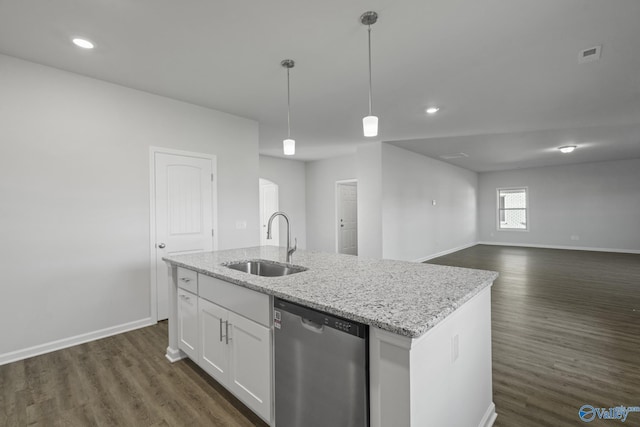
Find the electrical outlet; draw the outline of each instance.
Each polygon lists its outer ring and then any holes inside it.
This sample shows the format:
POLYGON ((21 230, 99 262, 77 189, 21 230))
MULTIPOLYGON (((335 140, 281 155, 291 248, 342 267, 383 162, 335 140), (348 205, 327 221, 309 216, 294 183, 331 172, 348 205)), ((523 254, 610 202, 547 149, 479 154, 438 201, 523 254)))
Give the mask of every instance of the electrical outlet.
POLYGON ((576 241, 580 240, 580 236, 578 235, 571 235, 570 238, 572 241, 576 241))
POLYGON ((435 206, 437 205, 437 203, 435 199, 432 200, 432 205, 435 206))
POLYGON ((236 223, 236 229, 245 229, 247 228, 247 224, 246 220, 237 220, 236 223))

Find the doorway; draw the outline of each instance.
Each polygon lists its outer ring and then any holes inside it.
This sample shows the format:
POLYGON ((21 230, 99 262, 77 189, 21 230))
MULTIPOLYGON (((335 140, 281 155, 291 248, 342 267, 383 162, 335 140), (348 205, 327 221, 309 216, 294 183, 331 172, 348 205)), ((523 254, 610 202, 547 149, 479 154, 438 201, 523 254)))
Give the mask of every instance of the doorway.
POLYGON ((357 234, 358 230, 357 217, 357 180, 336 181, 336 251, 341 254, 358 255, 358 241, 357 234))
POLYGON ((170 269, 161 258, 167 256, 214 250, 217 249, 217 236, 215 231, 217 223, 216 158, 211 155, 150 147, 150 234, 151 264, 151 317, 158 321, 168 318, 168 306, 170 269))
POLYGON ((275 246, 279 246, 279 240, 280 236, 279 231, 279 221, 274 221, 272 225, 272 239, 267 239, 267 227, 268 221, 271 215, 279 210, 279 185, 267 179, 260 178, 259 183, 260 189, 259 193, 260 197, 259 203, 261 227, 260 230, 260 244, 263 246, 270 245, 275 246))

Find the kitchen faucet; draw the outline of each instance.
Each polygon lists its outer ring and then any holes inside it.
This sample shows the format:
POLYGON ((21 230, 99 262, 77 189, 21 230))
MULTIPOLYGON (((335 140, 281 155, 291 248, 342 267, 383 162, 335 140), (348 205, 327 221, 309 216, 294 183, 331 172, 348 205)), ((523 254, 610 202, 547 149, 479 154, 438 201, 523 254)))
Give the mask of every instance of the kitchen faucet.
POLYGON ((277 215, 283 216, 286 221, 287 225, 287 244, 286 249, 287 253, 286 258, 286 262, 289 263, 291 262, 291 255, 296 251, 297 247, 297 239, 298 238, 294 239, 295 243, 293 248, 291 248, 290 241, 290 225, 288 216, 282 211, 279 211, 272 214, 268 221, 267 235, 267 239, 271 239, 271 234, 272 222, 277 215))

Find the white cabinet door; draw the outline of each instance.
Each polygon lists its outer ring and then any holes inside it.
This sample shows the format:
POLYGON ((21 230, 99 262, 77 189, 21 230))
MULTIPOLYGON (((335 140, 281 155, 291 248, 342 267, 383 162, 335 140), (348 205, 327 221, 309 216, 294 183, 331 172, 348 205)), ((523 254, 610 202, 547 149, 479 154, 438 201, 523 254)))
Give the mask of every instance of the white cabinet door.
POLYGON ((271 366, 270 329, 229 311, 228 317, 230 333, 230 347, 228 387, 232 392, 266 420, 271 420, 271 366))
POLYGON ((226 384, 228 375, 227 372, 229 354, 226 334, 228 330, 227 320, 228 311, 223 308, 204 299, 200 298, 199 303, 200 337, 200 355, 196 360, 203 369, 223 385, 226 384))
POLYGON ((192 360, 197 360, 198 354, 198 344, 199 340, 198 327, 198 297, 195 295, 182 289, 178 289, 178 323, 179 349, 188 355, 192 360))

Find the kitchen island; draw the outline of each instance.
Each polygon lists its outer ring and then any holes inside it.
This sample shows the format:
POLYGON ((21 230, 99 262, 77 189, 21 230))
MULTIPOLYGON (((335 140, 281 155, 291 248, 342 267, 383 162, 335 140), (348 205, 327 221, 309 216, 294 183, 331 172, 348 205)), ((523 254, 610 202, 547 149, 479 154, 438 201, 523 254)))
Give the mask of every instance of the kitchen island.
MULTIPOLYGON (((265 330, 272 330, 271 299, 259 303, 257 298, 277 297, 334 315, 369 325, 370 422, 372 427, 393 426, 439 426, 482 427, 492 425, 496 415, 492 399, 491 372, 491 333, 490 288, 498 273, 493 272, 397 261, 364 259, 354 256, 304 251, 295 252, 292 264, 305 268, 302 272, 280 277, 264 277, 230 269, 223 264, 246 260, 267 260, 283 263, 287 254, 283 248, 265 246, 167 257, 165 261, 171 266, 172 282, 170 293, 168 360, 175 361, 187 356, 194 358, 196 353, 189 354, 190 346, 183 343, 178 293, 186 288, 195 296, 199 294, 198 287, 180 286, 185 283, 200 282, 200 291, 211 294, 206 283, 213 280, 220 294, 235 293, 235 288, 248 294, 229 298, 227 305, 231 314, 258 310, 255 320, 265 330), (178 271, 185 271, 188 277, 179 277, 178 271)), ((273 413, 266 406, 260 416, 273 425, 273 413)), ((220 341, 223 336, 223 320, 220 316, 220 341)))

